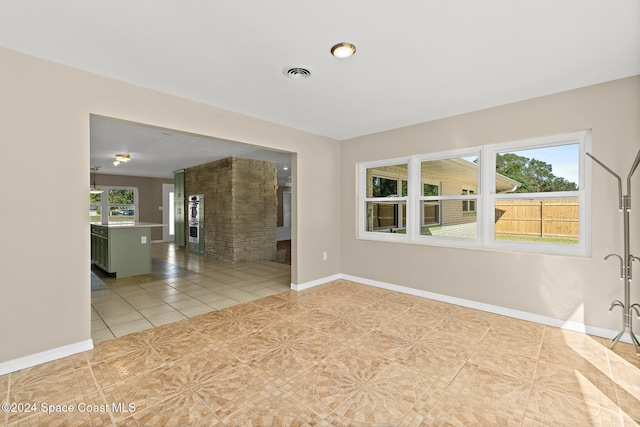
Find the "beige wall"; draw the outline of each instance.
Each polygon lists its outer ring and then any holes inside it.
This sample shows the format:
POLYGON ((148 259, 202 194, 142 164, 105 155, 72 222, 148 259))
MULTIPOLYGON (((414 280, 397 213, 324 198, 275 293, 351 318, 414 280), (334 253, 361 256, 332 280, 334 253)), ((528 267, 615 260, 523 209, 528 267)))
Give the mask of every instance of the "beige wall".
MULTIPOLYGON (((472 249, 436 247, 360 240, 356 238, 356 189, 355 184, 357 163, 415 154, 426 153, 591 129, 593 141, 592 153, 625 178, 640 147, 640 76, 585 88, 344 141, 341 150, 341 180, 343 184, 341 197, 342 273, 354 276, 417 289, 607 329, 619 330, 621 326, 621 312, 607 313, 610 301, 624 298, 622 282, 618 279, 619 269, 616 261, 603 263, 603 257, 612 252, 623 252, 622 217, 617 208, 617 189, 615 180, 596 165, 593 169, 593 197, 592 258, 528 254, 472 249)), ((640 253, 640 217, 638 209, 632 211, 632 253, 640 253)), ((640 170, 634 176, 634 206, 640 206, 640 170)), ((632 302, 640 302, 640 287, 633 281, 632 302)), ((636 275, 640 275, 640 264, 635 263, 636 275)))
POLYGON ((0 216, 0 287, 2 298, 0 314, 0 363, 85 341, 90 339, 89 222, 87 215, 87 190, 90 184, 89 143, 89 115, 96 114, 293 152, 293 203, 292 282, 303 283, 340 273, 339 182, 339 142, 260 120, 109 79, 0 48, 0 115, 2 126, 0 153, 3 159, 16 159, 4 163, 0 173, 4 186, 0 216), (40 208, 55 209, 63 205, 66 216, 49 215, 40 208), (16 199, 34 201, 32 209, 17 208, 16 199), (331 211, 317 212, 317 204, 337 207, 331 211), (330 253, 327 261, 322 261, 322 251, 330 253))
MULTIPOLYGON (((161 224, 163 221, 163 212, 158 208, 162 206, 162 184, 173 184, 173 179, 168 179, 144 177, 104 174, 96 173, 96 183, 97 187, 108 186, 138 187, 138 220, 142 222, 156 223, 161 224)), ((151 229, 151 237, 152 241, 158 241, 163 239, 163 230, 159 227, 155 227, 151 229)))

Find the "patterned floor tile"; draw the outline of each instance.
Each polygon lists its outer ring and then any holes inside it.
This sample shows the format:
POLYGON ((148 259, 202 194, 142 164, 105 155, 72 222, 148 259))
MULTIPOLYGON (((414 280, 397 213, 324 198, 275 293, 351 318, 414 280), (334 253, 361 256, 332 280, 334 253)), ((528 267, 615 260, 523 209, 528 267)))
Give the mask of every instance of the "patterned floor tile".
POLYGON ((214 348, 210 347, 205 349, 193 349, 191 353, 186 353, 181 357, 172 362, 167 368, 181 377, 182 377, 188 386, 193 387, 218 375, 239 366, 241 362, 236 358, 225 350, 221 348, 214 348))
POLYGON ((432 329, 447 319, 446 315, 420 307, 412 307, 396 316, 396 321, 401 324, 411 324, 429 328, 432 329))
POLYGON ((424 298, 420 298, 420 300, 415 303, 413 308, 419 310, 428 312, 436 314, 443 316, 454 316, 458 313, 463 313, 467 310, 462 307, 452 304, 434 300, 424 298))
POLYGON ((409 369, 397 364, 391 364, 383 370, 341 405, 330 415, 325 419, 330 425, 343 426, 361 426, 398 425, 404 418, 413 414, 421 399, 437 381, 432 378, 424 377, 409 369))
POLYGON ((540 352, 540 359, 546 361, 559 364, 578 362, 585 359, 602 359, 607 357, 607 341, 602 339, 576 332, 557 328, 551 328, 549 327, 545 329, 540 352))
POLYGON ((539 343, 543 336, 545 328, 544 325, 504 316, 497 316, 491 326, 491 329, 501 334, 507 334, 511 336, 525 338, 530 341, 535 341, 539 343))
POLYGON ((249 365, 267 379, 277 385, 281 385, 304 372, 315 365, 324 358, 329 349, 326 340, 319 334, 314 335, 310 335, 303 339, 294 340, 280 346, 273 350, 263 354, 259 357, 252 360, 249 365))
POLYGON ((618 411, 609 411, 598 406, 590 404, 582 400, 574 398, 568 395, 538 386, 534 386, 527 405, 525 425, 564 426, 624 426, 622 417, 618 411))
MULTIPOLYGON (((11 380, 10 388, 6 400, 11 403, 26 403, 40 405, 44 403, 49 403, 55 405, 71 404, 85 395, 85 392, 82 387, 75 370, 71 369, 49 375, 40 374, 32 377, 21 375, 17 377, 15 381, 11 380)), ((9 423, 28 417, 33 412, 9 412, 8 417, 9 423)))
POLYGON ((494 324, 483 338, 483 342, 487 343, 500 351, 521 356, 537 359, 541 348, 542 332, 538 334, 534 333, 530 335, 523 333, 518 333, 512 332, 512 329, 496 329, 494 324))
POLYGON ((377 330, 388 335, 394 336, 407 341, 413 344, 423 338, 429 333, 431 332, 431 328, 424 326, 413 324, 408 324, 396 321, 377 326, 377 330))
MULTIPOLYGON (((119 425, 171 425, 368 427, 383 426, 409 427, 439 425, 605 426, 640 425, 640 360, 631 344, 619 343, 611 350, 607 340, 343 280, 339 280, 301 291, 288 291, 97 344, 94 350, 0 377, 0 402, 41 401, 57 404, 117 405, 110 412, 0 414, 0 425, 119 425)), ((244 294, 264 283, 258 269, 273 270, 274 263, 239 265, 202 264, 199 260, 190 273, 172 278, 113 281, 111 292, 138 297, 143 292, 178 290, 225 292, 238 287, 244 294)), ((96 303, 105 304, 106 293, 96 303)))
POLYGON ((34 407, 32 412, 20 414, 10 414, 6 425, 13 427, 28 426, 62 426, 66 427, 85 426, 111 426, 113 423, 109 410, 100 394, 94 393, 80 398, 69 401, 64 404, 55 403, 51 401, 47 402, 40 402, 34 407))
POLYGON ((321 417, 324 418, 370 381, 390 363, 387 359, 374 354, 354 349, 349 349, 336 354, 331 358, 310 368, 286 383, 279 389, 283 394, 283 398, 292 404, 301 404, 310 409, 321 417))
POLYGON ((191 390, 187 390, 153 406, 135 412, 133 416, 121 422, 120 424, 127 424, 128 420, 138 426, 147 426, 151 427, 160 426, 199 426, 206 427, 223 425, 206 405, 191 390))
POLYGON ((498 375, 494 372, 488 371, 473 365, 465 365, 443 394, 437 405, 431 409, 423 421, 424 425, 454 425, 458 426, 485 425, 519 425, 523 419, 531 384, 510 377, 498 375))
POLYGON ((416 306, 425 299, 420 297, 419 297, 398 292, 381 290, 377 288, 376 292, 378 292, 380 299, 385 301, 390 304, 397 304, 406 309, 416 306))
POLYGON ((212 344, 205 335, 197 332, 187 332, 182 329, 179 333, 173 334, 156 334, 146 339, 150 346, 164 359, 168 361, 175 360, 193 349, 209 347, 212 344))
POLYGON ((147 346, 141 349, 97 364, 92 367, 95 377, 104 388, 133 378, 154 370, 165 365, 165 360, 159 355, 152 348, 147 346))
POLYGON ((574 397, 590 404, 613 410, 617 409, 617 391, 615 383, 611 379, 607 372, 603 372, 603 368, 609 370, 606 361, 602 361, 599 367, 587 361, 576 363, 572 366, 562 366, 544 361, 539 361, 534 380, 535 385, 548 390, 553 390, 574 397))
POLYGON ((221 420, 241 409, 245 406, 265 395, 270 394, 276 387, 251 368, 242 364, 234 368, 221 373, 211 378, 210 380, 203 382, 192 388, 196 394, 214 413, 221 420))
POLYGON ((247 403, 237 410, 230 414, 222 420, 224 424, 228 426, 249 427, 306 427, 315 426, 320 420, 313 412, 299 405, 294 407, 293 409, 288 406, 287 402, 282 399, 268 395, 264 395, 247 403))
POLYGON ((439 379, 448 383, 455 377, 475 348, 475 345, 464 340, 457 336, 438 331, 434 331, 418 342, 404 353, 399 360, 400 363, 423 374, 439 379))
POLYGON ((393 360, 397 359, 413 345, 412 341, 392 335, 376 330, 375 330, 360 338, 359 340, 354 343, 357 347, 373 352, 393 360))
POLYGON ((130 335, 98 343, 93 350, 85 352, 85 354, 90 364, 94 364, 105 361, 137 351, 150 348, 148 344, 143 340, 141 338, 139 334, 132 334, 130 335))
POLYGON ((493 340, 483 340, 476 348, 471 356, 469 357, 468 362, 487 370, 519 379, 531 384, 537 365, 537 359, 533 357, 524 356, 518 353, 514 353, 509 350, 505 350, 502 342, 493 340))
POLYGON ((433 328, 435 329, 463 337, 467 340, 478 342, 482 339, 489 330, 492 322, 487 318, 479 316, 469 317, 471 318, 449 317, 445 320, 433 328))
MULTIPOLYGON (((133 378, 127 381, 121 382, 111 387, 104 389, 104 394, 109 405, 118 404, 131 405, 135 408, 135 412, 143 411, 176 395, 188 389, 184 377, 172 370, 158 369, 133 378)), ((126 411, 122 413, 114 413, 113 416, 118 422, 132 414, 126 411)))
MULTIPOLYGON (((637 383, 637 387, 634 387, 626 385, 616 385, 616 390, 618 406, 622 414, 632 420, 640 426, 640 383, 637 383)), ((632 423, 628 423, 628 425, 633 425, 632 423)))

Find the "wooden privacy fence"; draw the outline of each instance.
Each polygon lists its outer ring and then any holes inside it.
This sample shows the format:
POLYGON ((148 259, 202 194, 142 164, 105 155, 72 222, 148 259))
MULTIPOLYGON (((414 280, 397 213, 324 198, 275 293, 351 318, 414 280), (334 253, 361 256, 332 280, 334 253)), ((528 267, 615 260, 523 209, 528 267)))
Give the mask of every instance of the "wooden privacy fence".
POLYGON ((516 235, 545 237, 578 238, 579 234, 578 199, 544 199, 542 200, 497 200, 495 204, 495 212, 496 218, 495 231, 496 235, 516 235))

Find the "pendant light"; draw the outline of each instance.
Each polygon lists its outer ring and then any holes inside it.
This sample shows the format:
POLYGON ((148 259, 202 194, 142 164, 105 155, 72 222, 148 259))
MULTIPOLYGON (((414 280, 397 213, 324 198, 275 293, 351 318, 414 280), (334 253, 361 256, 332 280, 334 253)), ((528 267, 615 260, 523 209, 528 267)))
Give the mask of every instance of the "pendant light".
POLYGON ((91 187, 90 188, 90 194, 100 194, 104 192, 104 190, 100 189, 99 189, 96 187, 95 178, 96 171, 100 168, 99 166, 95 166, 91 168, 91 169, 93 173, 93 182, 91 187))

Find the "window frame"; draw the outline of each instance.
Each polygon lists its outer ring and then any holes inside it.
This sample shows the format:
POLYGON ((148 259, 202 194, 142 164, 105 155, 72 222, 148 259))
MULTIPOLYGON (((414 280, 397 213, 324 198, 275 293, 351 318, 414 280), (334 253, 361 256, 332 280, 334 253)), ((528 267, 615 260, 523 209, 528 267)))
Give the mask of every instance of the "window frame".
POLYGON ((409 157, 400 157, 391 159, 362 163, 359 169, 359 182, 362 188, 358 193, 358 221, 357 225, 358 229, 358 236, 371 235, 373 240, 381 240, 402 241, 410 233, 409 226, 409 194, 411 194, 411 179, 407 176, 407 196, 401 196, 402 192, 402 183, 403 177, 390 173, 380 172, 372 173, 371 178, 376 177, 388 179, 397 179, 400 196, 394 197, 367 197, 367 187, 368 183, 367 170, 372 169, 389 166, 393 166, 406 165, 409 174, 409 157), (387 233, 380 231, 367 231, 367 203, 388 203, 392 201, 398 203, 398 214, 401 219, 402 213, 400 207, 404 201, 407 213, 407 224, 405 224, 406 234, 402 233, 387 233))
MULTIPOLYGON (((357 185, 357 239, 401 242, 435 246, 454 247, 474 247, 489 250, 509 251, 577 256, 591 256, 591 163, 585 160, 585 153, 591 151, 591 130, 485 145, 462 149, 366 162, 357 164, 359 181, 357 185), (494 221, 484 218, 494 218, 495 201, 502 199, 556 199, 576 197, 578 201, 578 244, 529 242, 520 242, 495 239, 494 221), (565 145, 578 144, 578 160, 579 174, 577 191, 548 192, 544 193, 496 193, 496 154, 507 151, 516 151, 565 145), (367 170, 378 167, 399 165, 407 163, 407 197, 392 198, 406 203, 406 234, 366 231, 367 202, 385 200, 389 202, 389 198, 366 198, 367 170), (422 162, 455 158, 473 157, 477 157, 477 188, 474 194, 466 194, 443 196, 440 182, 438 196, 422 196, 424 182, 434 185, 432 181, 422 179, 421 166, 422 162), (423 224, 423 201, 438 202, 440 206, 440 223, 442 223, 442 200, 458 200, 475 201, 476 238, 420 235, 423 224)), ((398 178, 400 184, 403 179, 398 178)))
MULTIPOLYGON (((450 151, 419 155, 412 156, 412 166, 418 176, 422 179, 422 163, 426 162, 451 159, 459 159, 469 157, 478 157, 478 163, 476 181, 479 194, 481 186, 480 166, 481 147, 470 147, 472 148, 450 150, 450 151)), ((417 243, 438 246, 469 247, 477 247, 481 246, 479 220, 476 216, 476 238, 471 238, 461 237, 425 235, 421 234, 421 227, 417 232, 412 241, 417 243)), ((416 198, 416 208, 422 210, 423 202, 438 201, 440 208, 440 213, 439 224, 443 224, 443 201, 457 201, 468 200, 468 196, 457 194, 443 195, 443 184, 441 180, 438 196, 423 196, 419 193, 416 198)), ((408 218, 407 220, 408 224, 412 220, 408 218)))
POLYGON ((485 245, 499 250, 557 254, 557 255, 591 256, 591 162, 586 161, 586 152, 591 152, 591 130, 582 131, 490 145, 485 150, 486 155, 485 166, 495 171, 496 167, 496 155, 506 151, 519 151, 567 145, 578 144, 578 191, 527 193, 497 193, 495 189, 495 180, 488 176, 484 176, 484 184, 488 190, 486 197, 485 216, 489 212, 493 213, 496 200, 512 199, 529 200, 562 199, 577 197, 578 201, 578 243, 575 245, 534 242, 520 242, 496 239, 493 223, 488 222, 484 224, 485 245))

